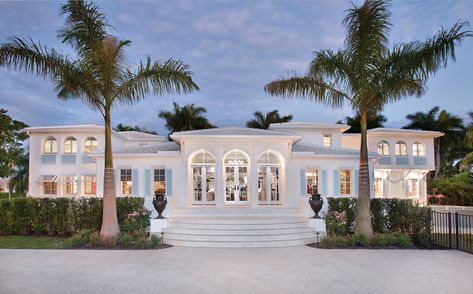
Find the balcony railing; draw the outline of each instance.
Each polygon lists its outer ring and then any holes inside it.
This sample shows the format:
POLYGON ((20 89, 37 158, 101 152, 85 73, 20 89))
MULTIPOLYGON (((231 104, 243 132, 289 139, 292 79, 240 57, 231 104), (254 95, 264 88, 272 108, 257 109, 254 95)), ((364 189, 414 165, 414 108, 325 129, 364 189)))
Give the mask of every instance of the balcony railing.
POLYGON ((42 154, 41 157, 41 164, 56 164, 56 154, 42 154))

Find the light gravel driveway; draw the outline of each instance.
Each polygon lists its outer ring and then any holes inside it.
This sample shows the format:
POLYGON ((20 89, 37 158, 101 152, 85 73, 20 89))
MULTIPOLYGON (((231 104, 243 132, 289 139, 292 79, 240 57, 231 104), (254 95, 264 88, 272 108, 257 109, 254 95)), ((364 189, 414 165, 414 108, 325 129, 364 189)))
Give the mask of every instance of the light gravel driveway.
POLYGON ((473 255, 455 251, 400 250, 324 250, 302 246, 300 247, 240 249, 224 249, 176 247, 159 250, 130 251, 108 250, 0 250, 0 293, 203 293, 397 293, 473 293, 473 255))

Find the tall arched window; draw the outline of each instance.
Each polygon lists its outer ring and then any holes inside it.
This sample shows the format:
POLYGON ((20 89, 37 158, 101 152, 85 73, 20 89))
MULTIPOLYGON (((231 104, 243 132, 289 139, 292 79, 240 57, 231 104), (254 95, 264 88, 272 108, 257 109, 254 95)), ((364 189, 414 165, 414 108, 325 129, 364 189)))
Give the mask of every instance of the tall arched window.
POLYGON ((225 198, 225 202, 229 204, 234 204, 243 203, 248 201, 248 188, 249 190, 248 175, 249 159, 247 155, 243 152, 239 150, 233 150, 227 154, 224 158, 225 180, 225 190, 226 194, 225 198))
POLYGON ((389 156, 390 151, 389 150, 389 143, 386 141, 380 141, 379 143, 378 141, 377 150, 378 154, 384 156, 389 156))
POLYGON ((425 156, 425 145, 419 142, 415 142, 412 147, 412 152, 413 156, 425 156))
POLYGON ((408 155, 407 151, 407 147, 406 143, 402 141, 398 141, 395 145, 395 155, 398 156, 406 156, 408 155))
POLYGON ((206 151, 202 150, 202 151, 194 155, 191 160, 191 166, 192 170, 194 202, 203 204, 215 201, 215 168, 216 162, 214 156, 210 153, 206 151))
POLYGON ((77 140, 73 137, 67 137, 64 143, 64 148, 63 152, 66 154, 76 154, 77 152, 77 140))
POLYGON ((44 154, 56 154, 57 152, 57 142, 55 138, 53 137, 49 137, 44 141, 43 150, 44 154))
POLYGON ((98 146, 98 144, 97 140, 93 137, 88 137, 85 141, 84 143, 84 147, 83 152, 86 153, 91 153, 97 150, 98 146))
POLYGON ((258 198, 260 203, 275 203, 279 202, 280 198, 280 171, 281 163, 279 157, 275 154, 269 150, 264 152, 259 156, 257 161, 258 171, 258 198))

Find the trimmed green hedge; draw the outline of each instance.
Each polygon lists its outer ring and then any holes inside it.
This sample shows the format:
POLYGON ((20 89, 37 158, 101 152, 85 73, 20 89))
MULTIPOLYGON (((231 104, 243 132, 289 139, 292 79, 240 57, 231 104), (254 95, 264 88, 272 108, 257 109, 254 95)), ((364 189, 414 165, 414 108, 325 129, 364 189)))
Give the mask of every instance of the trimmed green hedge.
MULTIPOLYGON (((446 198, 442 200, 441 204, 446 205, 473 206, 473 175, 468 173, 460 173, 453 176, 436 179, 434 179, 428 182, 428 188, 429 194, 432 194, 433 189, 436 188, 438 194, 442 194, 446 196, 446 198)), ((439 200, 432 198, 428 200, 430 204, 437 204, 439 200)))
MULTIPOLYGON (((422 207, 410 200, 396 199, 372 199, 370 207, 372 218, 373 229, 375 233, 404 233, 409 235, 414 243, 429 244, 430 240, 431 226, 431 210, 427 207, 422 207)), ((328 211, 325 217, 327 228, 329 234, 342 236, 350 234, 353 230, 355 225, 357 200, 356 198, 328 198, 328 211)))
MULTIPOLYGON (((69 235, 82 230, 86 229, 94 231, 99 231, 101 227, 102 215, 102 198, 36 198, 28 197, 26 198, 15 198, 10 201, 6 200, 0 200, 0 234, 6 235, 25 234, 69 235)), ((137 211, 142 211, 144 204, 144 198, 134 197, 120 197, 116 199, 117 203, 117 214, 119 223, 121 228, 130 213, 137 211)))

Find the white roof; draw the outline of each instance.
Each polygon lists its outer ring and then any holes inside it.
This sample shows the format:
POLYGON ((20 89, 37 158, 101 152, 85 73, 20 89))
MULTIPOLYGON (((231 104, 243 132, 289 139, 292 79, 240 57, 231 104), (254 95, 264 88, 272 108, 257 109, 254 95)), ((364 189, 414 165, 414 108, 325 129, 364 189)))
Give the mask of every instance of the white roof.
POLYGON ((272 130, 267 130, 250 128, 236 127, 228 127, 224 128, 218 128, 198 130, 187 131, 179 132, 174 132, 171 136, 172 139, 177 139, 177 142, 180 138, 191 137, 283 137, 295 139, 300 139, 300 137, 292 133, 276 131, 272 130))
POLYGON ((327 123, 309 122, 289 122, 285 123, 276 123, 270 124, 270 129, 333 129, 343 131, 347 130, 351 127, 350 126, 345 124, 327 123))
POLYGON ((74 131, 102 131, 104 130, 104 126, 100 125, 91 124, 88 124, 84 125, 76 125, 54 126, 32 127, 28 127, 22 130, 30 133, 33 132, 58 132, 65 131, 69 132, 74 131))
POLYGON ((434 138, 443 136, 444 134, 440 132, 434 131, 417 130, 409 129, 405 129, 385 128, 376 128, 366 131, 371 135, 377 135, 394 134, 405 135, 410 136, 408 135, 415 136, 432 137, 434 138))
MULTIPOLYGON (((343 148, 333 147, 327 147, 320 145, 310 144, 306 143, 302 143, 298 142, 292 146, 292 152, 299 153, 312 153, 315 155, 337 155, 348 156, 359 157, 360 151, 356 149, 343 148)), ((369 157, 375 157, 378 155, 374 152, 369 152, 369 157)))
POLYGON ((114 155, 115 154, 156 154, 161 151, 180 151, 180 147, 177 143, 173 142, 168 142, 160 144, 154 145, 135 146, 129 147, 113 150, 114 155))
POLYGON ((118 132, 114 132, 118 135, 123 138, 127 140, 166 140, 164 137, 154 134, 147 133, 135 131, 122 131, 118 132))

